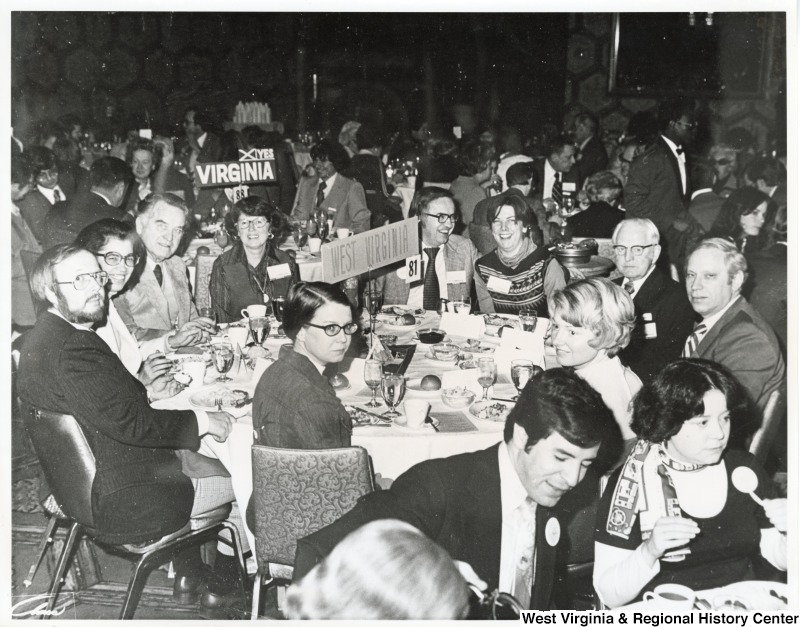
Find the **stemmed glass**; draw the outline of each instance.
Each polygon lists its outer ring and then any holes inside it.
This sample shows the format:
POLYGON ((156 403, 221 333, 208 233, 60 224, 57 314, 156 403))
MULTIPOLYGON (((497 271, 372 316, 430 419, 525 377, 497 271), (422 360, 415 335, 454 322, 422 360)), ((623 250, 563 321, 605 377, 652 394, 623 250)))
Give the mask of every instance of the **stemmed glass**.
POLYGON ((308 234, 306 225, 302 224, 298 224, 293 227, 292 233, 294 241, 298 249, 300 251, 307 242, 308 238, 308 234))
POLYGON ((364 304, 370 315, 370 331, 373 335, 375 331, 376 319, 377 315, 381 310, 383 303, 383 295, 374 293, 371 289, 364 294, 364 304))
POLYGON ((222 382, 231 381, 231 379, 225 375, 232 367, 234 360, 234 353, 230 344, 216 344, 213 349, 213 357, 215 368, 221 374, 215 381, 222 382))
POLYGON ((406 382, 404 377, 400 375, 387 373, 382 376, 381 383, 382 396, 387 405, 390 409, 382 415, 393 418, 401 415, 395 408, 402 400, 405 392, 406 382))
POLYGON ((483 394, 482 401, 488 401, 488 390, 496 382, 497 376, 497 366, 493 358, 489 357, 483 357, 478 359, 478 381, 483 389, 483 394))
POLYGON ((260 346, 269 334, 270 330, 270 322, 267 317, 249 318, 249 326, 251 334, 256 345, 260 346))
POLYGON ((379 360, 369 359, 365 363, 365 368, 364 372, 365 382, 372 392, 372 400, 365 406, 373 408, 381 406, 381 404, 376 398, 377 389, 381 387, 382 377, 382 364, 379 360))
POLYGON ((521 391, 523 390, 527 383, 533 375, 533 364, 531 361, 522 359, 511 360, 511 375, 512 381, 518 393, 514 398, 515 401, 519 399, 521 391))

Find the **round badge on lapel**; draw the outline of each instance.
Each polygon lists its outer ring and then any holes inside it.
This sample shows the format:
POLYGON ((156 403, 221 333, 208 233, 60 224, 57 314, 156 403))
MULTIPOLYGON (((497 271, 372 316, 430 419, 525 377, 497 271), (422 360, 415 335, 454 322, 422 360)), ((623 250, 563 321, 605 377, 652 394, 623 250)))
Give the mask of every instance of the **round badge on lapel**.
POLYGON ((550 518, 547 522, 545 528, 545 538, 547 542, 551 547, 555 547, 558 543, 561 535, 561 528, 558 519, 554 518, 550 518))

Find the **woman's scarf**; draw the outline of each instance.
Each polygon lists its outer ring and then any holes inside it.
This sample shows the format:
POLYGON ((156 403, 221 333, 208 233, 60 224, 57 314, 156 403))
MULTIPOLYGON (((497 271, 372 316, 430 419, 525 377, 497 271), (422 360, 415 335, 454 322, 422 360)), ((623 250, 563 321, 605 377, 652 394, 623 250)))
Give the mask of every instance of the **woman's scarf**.
MULTIPOLYGON (((649 539, 656 521, 663 516, 681 516, 681 510, 674 484, 667 470, 669 468, 680 471, 695 471, 706 466, 699 464, 687 464, 674 459, 667 452, 663 443, 656 444, 643 440, 638 440, 623 466, 618 483, 615 487, 605 529, 609 534, 626 539, 629 538, 637 516, 639 517, 641 537, 643 542, 649 539)), ((687 546, 669 551, 660 559, 668 561, 679 561, 690 552, 687 546)))
POLYGON ((516 254, 507 257, 499 246, 496 250, 499 260, 506 266, 513 270, 527 257, 536 250, 536 246, 532 241, 530 237, 523 236, 522 245, 520 249, 516 254))

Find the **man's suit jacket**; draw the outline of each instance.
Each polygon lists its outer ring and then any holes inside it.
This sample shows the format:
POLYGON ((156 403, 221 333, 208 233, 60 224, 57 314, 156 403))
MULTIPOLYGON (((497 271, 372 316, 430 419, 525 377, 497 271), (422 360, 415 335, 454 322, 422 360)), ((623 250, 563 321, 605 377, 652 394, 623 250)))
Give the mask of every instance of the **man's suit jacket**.
POLYGON ((115 298, 115 303, 119 313, 129 330, 140 342, 162 336, 173 329, 173 324, 176 319, 179 327, 188 321, 198 317, 198 313, 192 297, 185 264, 180 258, 175 256, 161 262, 162 272, 169 276, 174 289, 178 312, 169 312, 166 295, 159 285, 151 269, 145 268, 134 285, 115 298))
MULTIPOLYGON (((478 252, 473 243, 467 238, 452 234, 443 248, 446 272, 464 271, 466 283, 448 283, 448 298, 452 300, 468 296, 474 292, 474 264, 479 256, 478 252)), ((387 268, 382 275, 376 276, 374 288, 383 294, 384 304, 407 304, 411 287, 422 284, 422 280, 415 284, 406 283, 404 279, 399 277, 397 271, 405 272, 405 265, 392 265, 387 268)))
MULTIPOLYGON (((364 189, 361 184, 338 173, 328 196, 323 201, 319 207, 335 209, 334 230, 340 228, 347 228, 356 233, 360 233, 370 229, 370 212, 367 206, 364 189)), ((291 216, 297 220, 309 220, 316 206, 317 192, 319 177, 313 176, 304 178, 300 182, 291 216)))
POLYGON ((38 189, 34 189, 27 194, 24 198, 16 202, 24 219, 34 236, 40 244, 42 243, 46 217, 48 213, 53 206, 47 198, 38 189))
POLYGON ((688 209, 689 213, 698 223, 707 234, 710 231, 716 220, 719 215, 724 199, 716 193, 710 190, 700 193, 691 200, 688 209))
MULTIPOLYGON (((447 551, 453 559, 469 563, 479 577, 487 583, 490 591, 498 589, 502 528, 498 444, 485 450, 423 462, 413 467, 395 481, 390 490, 374 492, 361 498, 355 508, 331 525, 298 541, 294 574, 296 581, 329 553, 344 536, 368 522, 379 519, 395 518, 412 524, 447 551)), ((553 515, 549 508, 537 506, 535 576, 531 598, 531 609, 549 610, 557 548, 545 541, 545 527, 553 515)))
POLYGON ((608 163, 608 155, 603 144, 598 137, 593 135, 582 149, 580 149, 580 156, 574 167, 578 177, 578 188, 580 189, 588 177, 595 173, 605 169, 608 163))
MULTIPOLYGON (((214 134, 207 131, 205 139, 197 158, 197 162, 202 163, 218 162, 221 154, 221 143, 219 138, 214 134)), ((175 148, 177 153, 182 155, 186 164, 187 164, 193 148, 185 137, 180 140, 179 146, 175 148)))
POLYGON ((24 342, 17 379, 19 393, 24 402, 36 408, 73 415, 80 425, 95 457, 97 470, 92 486, 92 508, 99 538, 111 543, 138 542, 159 537, 182 527, 188 520, 194 496, 191 482, 181 471, 180 462, 171 449, 182 448, 198 449, 200 442, 195 412, 184 410, 154 410, 148 403, 146 389, 124 366, 103 340, 90 330, 80 330, 49 311, 41 314, 34 329, 29 332, 24 342))
POLYGON ((785 375, 785 365, 775 333, 767 322, 741 295, 703 338, 691 356, 710 360, 720 363, 733 373, 746 390, 750 399, 762 413, 770 394, 775 390, 781 388, 785 375))
MULTIPOLYGON (((533 161, 538 178, 537 189, 533 194, 535 198, 541 200, 545 198, 551 198, 552 194, 552 189, 543 190, 545 174, 545 164, 546 158, 540 158, 533 161)), ((575 184, 576 188, 576 193, 580 188, 578 185, 578 174, 574 165, 570 171, 561 175, 562 185, 566 182, 571 182, 575 184)))
MULTIPOLYGON (((687 337, 692 331, 696 315, 688 300, 684 286, 674 281, 660 269, 656 267, 637 292, 633 300, 636 316, 636 323, 629 345, 619 353, 621 360, 632 369, 645 384, 666 365, 680 358, 687 337), (645 315, 649 313, 655 326, 656 337, 650 339, 646 338, 645 315)), ((619 278, 613 281, 621 286, 624 279, 619 278)))
POLYGON ((571 237, 611 238, 615 227, 626 217, 624 212, 603 201, 597 201, 590 204, 589 208, 572 216, 567 219, 567 234, 571 237))
POLYGON ((42 246, 46 249, 58 244, 71 243, 83 228, 102 219, 109 218, 120 220, 124 218, 126 214, 121 210, 112 206, 101 196, 93 192, 84 192, 55 204, 48 212, 45 218, 42 246))

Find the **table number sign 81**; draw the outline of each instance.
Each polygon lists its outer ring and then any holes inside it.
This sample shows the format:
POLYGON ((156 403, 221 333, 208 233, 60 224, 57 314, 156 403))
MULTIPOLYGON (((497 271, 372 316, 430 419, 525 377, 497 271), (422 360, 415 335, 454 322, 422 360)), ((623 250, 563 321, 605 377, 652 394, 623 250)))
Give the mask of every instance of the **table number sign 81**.
POLYGON ((421 276, 421 255, 416 255, 406 259, 406 268, 407 274, 405 281, 408 283, 414 282, 420 280, 421 276))

